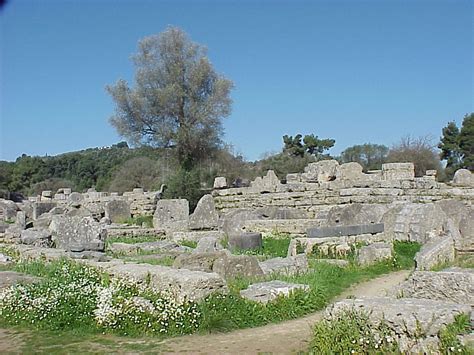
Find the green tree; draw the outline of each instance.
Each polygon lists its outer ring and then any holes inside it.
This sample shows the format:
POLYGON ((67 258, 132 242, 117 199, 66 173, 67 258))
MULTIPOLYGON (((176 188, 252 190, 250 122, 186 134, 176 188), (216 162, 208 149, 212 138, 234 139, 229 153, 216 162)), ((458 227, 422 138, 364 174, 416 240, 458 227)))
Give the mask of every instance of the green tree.
POLYGON ((312 155, 318 160, 328 157, 328 155, 323 155, 323 152, 333 147, 335 143, 335 139, 320 139, 316 136, 314 134, 302 136, 301 134, 297 134, 295 137, 287 135, 283 136, 283 140, 284 144, 283 151, 284 152, 291 156, 302 157, 306 154, 312 155), (303 138, 303 142, 301 141, 303 138))
POLYGON ((362 145, 355 145, 351 147, 346 148, 341 154, 340 160, 344 163, 351 162, 357 162, 362 165, 365 171, 371 170, 380 169, 382 164, 386 161, 389 148, 383 145, 367 143, 362 145))
POLYGON ((459 136, 460 132, 455 122, 449 122, 447 126, 442 129, 442 135, 440 143, 438 144, 438 148, 441 149, 440 158, 442 160, 446 160, 446 173, 449 178, 451 178, 456 170, 460 168, 462 164, 462 155, 460 151, 459 142, 459 136))
POLYGON ((459 136, 459 149, 462 156, 462 167, 474 172, 474 112, 468 115, 466 114, 464 118, 459 136))
POLYGON ((196 163, 209 156, 221 143, 222 130, 222 119, 230 114, 232 102, 229 95, 233 85, 231 81, 216 73, 206 54, 205 48, 191 41, 180 28, 171 27, 160 34, 144 38, 139 43, 138 53, 134 57, 136 71, 134 88, 129 87, 126 81, 120 80, 114 85, 106 86, 116 105, 116 112, 110 119, 111 124, 116 128, 119 134, 134 144, 148 144, 159 147, 174 148, 177 152, 181 166, 190 171, 196 163))

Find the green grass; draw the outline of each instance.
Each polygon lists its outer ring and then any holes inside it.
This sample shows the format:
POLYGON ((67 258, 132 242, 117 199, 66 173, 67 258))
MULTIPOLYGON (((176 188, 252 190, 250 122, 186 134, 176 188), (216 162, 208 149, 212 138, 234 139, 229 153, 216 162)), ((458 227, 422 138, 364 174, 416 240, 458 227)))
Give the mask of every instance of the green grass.
POLYGON ((251 250, 234 250, 232 254, 238 254, 253 255, 258 256, 260 260, 277 257, 287 257, 288 249, 291 239, 290 235, 284 235, 277 237, 267 237, 262 239, 262 247, 257 249, 251 250))
POLYGON ((417 252, 421 249, 421 244, 416 242, 400 241, 394 241, 393 244, 395 259, 396 264, 401 268, 407 269, 414 267, 415 263, 414 262, 414 257, 417 252))
POLYGON ((474 267, 474 256, 466 254, 467 255, 460 255, 456 257, 454 261, 450 262, 448 262, 440 263, 431 268, 430 271, 441 271, 447 268, 452 267, 458 267, 462 268, 473 269, 474 267))
MULTIPOLYGON (((406 267, 412 267, 414 262, 407 262, 413 259, 416 248, 412 245, 407 246, 400 243, 395 248, 395 258, 362 268, 354 264, 344 268, 322 262, 310 261, 310 269, 308 273, 292 276, 272 275, 258 280, 241 278, 229 282, 229 293, 224 295, 220 294, 212 294, 196 305, 200 315, 196 330, 203 332, 225 331, 242 328, 254 327, 299 317, 323 308, 336 296, 351 285, 406 267), (296 291, 288 297, 281 297, 264 305, 241 298, 239 292, 253 282, 276 279, 290 282, 310 285, 310 292, 296 291)), ((41 295, 48 289, 60 289, 65 295, 57 311, 51 313, 48 319, 34 324, 41 329, 55 329, 61 332, 68 329, 93 334, 100 331, 90 315, 93 309, 93 298, 77 297, 75 293, 67 294, 68 284, 74 285, 71 292, 82 289, 80 283, 86 278, 91 285, 108 284, 108 276, 76 263, 64 260, 49 263, 37 262, 19 263, 14 270, 45 278, 44 282, 37 285, 28 286, 31 293, 41 295)), ((120 331, 131 336, 138 336, 140 327, 132 322, 122 325, 120 331)), ((0 315, 1 324, 17 324, 14 319, 6 319, 0 315)), ((27 321, 20 324, 28 324, 28 319, 38 319, 38 315, 24 313, 27 321)), ((274 253, 282 247, 279 243, 279 248, 266 248, 268 254, 274 253)), ((162 262, 170 263, 171 259, 166 259, 162 262)), ((12 308, 12 312, 18 312, 18 309, 12 308)), ((139 259, 146 262, 144 257, 139 259)))
POLYGON ((189 247, 195 249, 197 246, 197 241, 187 240, 181 240, 177 243, 183 246, 189 247))
POLYGON ((444 354, 448 354, 453 353, 464 355, 472 354, 474 349, 470 349, 466 346, 462 345, 457 336, 463 334, 467 334, 471 331, 470 316, 465 314, 461 314, 455 317, 455 321, 447 326, 439 332, 440 344, 441 349, 444 354))
POLYGON ((132 225, 136 225, 142 227, 143 225, 148 228, 152 228, 153 226, 153 216, 134 216, 136 217, 131 217, 124 220, 120 222, 123 224, 132 225))
POLYGON ((108 237, 106 242, 108 245, 114 243, 120 243, 133 244, 147 242, 153 242, 163 240, 163 236, 150 236, 146 235, 144 236, 116 236, 108 237))

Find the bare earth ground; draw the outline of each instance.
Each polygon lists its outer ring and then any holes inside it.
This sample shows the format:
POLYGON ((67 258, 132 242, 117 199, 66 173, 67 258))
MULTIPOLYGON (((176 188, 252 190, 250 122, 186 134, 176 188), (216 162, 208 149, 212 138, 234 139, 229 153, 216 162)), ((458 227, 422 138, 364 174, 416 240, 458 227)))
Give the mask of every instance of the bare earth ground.
MULTIPOLYGON (((302 318, 265 326, 235 331, 228 333, 204 335, 192 335, 169 339, 162 341, 150 338, 137 339, 133 338, 122 338, 111 336, 97 336, 87 340, 83 338, 74 343, 60 344, 53 340, 32 348, 28 345, 33 337, 33 332, 29 333, 6 329, 0 329, 0 354, 46 353, 117 353, 123 354, 142 353, 155 353, 222 354, 292 354, 307 350, 311 337, 311 327, 324 315, 324 309, 302 318)), ((406 270, 389 274, 352 286, 337 298, 343 299, 349 296, 361 297, 384 296, 387 290, 397 285, 408 277, 410 271, 406 270)), ((39 343, 36 339, 32 343, 39 343)))

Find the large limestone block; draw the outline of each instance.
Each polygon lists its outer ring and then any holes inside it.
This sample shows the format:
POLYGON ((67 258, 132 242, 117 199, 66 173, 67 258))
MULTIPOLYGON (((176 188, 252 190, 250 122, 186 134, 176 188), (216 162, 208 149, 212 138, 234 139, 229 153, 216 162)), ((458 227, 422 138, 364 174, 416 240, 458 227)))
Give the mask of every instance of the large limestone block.
POLYGON ((222 189, 227 188, 227 181, 225 177, 216 177, 214 181, 213 188, 216 189, 222 189))
POLYGON ((57 206, 57 202, 36 202, 34 203, 33 204, 33 219, 35 220, 39 218, 42 215, 48 212, 57 206))
POLYGON ((153 219, 154 228, 165 230, 167 234, 178 231, 185 231, 189 229, 189 202, 184 199, 167 199, 163 200, 158 200, 153 219))
POLYGON ((294 291, 298 290, 309 291, 309 285, 289 283, 283 281, 275 280, 273 281, 265 282, 253 284, 246 289, 241 291, 240 294, 242 297, 253 301, 262 303, 266 303, 275 299, 280 296, 288 296, 294 291))
POLYGON ((329 237, 348 236, 366 234, 376 234, 384 232, 384 223, 378 223, 376 224, 348 225, 342 226, 321 227, 315 228, 309 228, 306 233, 309 238, 322 238, 329 237))
POLYGON ((216 229, 218 225, 219 216, 216 209, 213 197, 209 194, 202 197, 199 201, 193 214, 189 218, 189 226, 191 230, 209 230, 216 229))
POLYGON ((274 192, 278 191, 277 190, 281 185, 281 183, 279 179, 273 170, 268 170, 266 175, 262 178, 263 177, 258 177, 252 182, 251 183, 251 187, 252 191, 263 193, 274 192))
POLYGON ((233 255, 225 254, 219 258, 214 261, 213 266, 213 272, 217 273, 226 280, 233 279, 239 277, 250 277, 261 276, 264 274, 260 266, 256 257, 248 255, 233 255))
POLYGON ((228 242, 230 250, 253 250, 261 248, 263 242, 261 233, 248 232, 246 233, 242 233, 238 235, 233 235, 228 238, 228 242))
POLYGON ((472 208, 469 213, 460 220, 459 226, 459 230, 461 237, 459 241, 456 246, 459 250, 465 251, 474 252, 474 211, 472 208))
POLYGON ((80 207, 84 201, 84 196, 81 194, 77 192, 73 192, 69 194, 67 201, 68 205, 69 205, 72 207, 80 207))
POLYGON ((416 270, 429 270, 438 265, 451 262, 455 260, 455 255, 454 240, 449 236, 444 236, 440 237, 435 237, 430 240, 422 246, 421 250, 415 255, 416 270))
POLYGON ((373 204, 351 203, 352 204, 341 206, 336 206, 330 209, 324 222, 328 225, 352 225, 365 224, 380 223, 384 214, 389 208, 389 206, 382 204, 373 204))
POLYGON ((188 253, 179 255, 174 261, 173 267, 181 269, 182 268, 195 271, 212 272, 214 266, 214 262, 218 259, 226 256, 228 254, 224 251, 211 251, 213 252, 188 253))
POLYGON ((415 177, 414 168, 414 163, 386 163, 382 165, 382 180, 406 180, 413 181, 415 177))
POLYGON ((260 266, 266 276, 274 273, 288 275, 302 274, 308 271, 308 262, 307 258, 305 254, 301 254, 284 258, 280 257, 269 259, 260 263, 260 266))
POLYGON ((52 221, 49 227, 52 234, 52 238, 55 243, 56 247, 70 251, 76 251, 78 252, 86 250, 100 251, 104 251, 105 247, 105 242, 107 235, 107 231, 104 226, 97 222, 91 217, 71 217, 60 215, 52 216, 52 221))
POLYGON ((220 227, 224 232, 228 236, 240 235, 244 230, 245 223, 250 220, 257 220, 262 219, 261 215, 255 211, 247 209, 235 209, 221 217, 219 221, 220 227))
POLYGON ((122 222, 131 217, 130 206, 129 202, 122 200, 113 200, 105 203, 105 217, 109 218, 113 223, 118 223, 122 222))
POLYGON ((387 324, 397 335, 405 335, 413 338, 423 334, 426 336, 436 336, 441 329, 454 321, 455 316, 462 314, 470 314, 471 310, 470 305, 443 302, 443 301, 413 298, 401 298, 397 299, 385 297, 377 297, 372 298, 344 300, 336 303, 328 311, 329 315, 335 315, 344 310, 353 309, 364 311, 368 313, 371 321, 377 323, 384 319, 387 324))
POLYGON ((21 230, 21 243, 23 244, 35 246, 40 247, 51 247, 52 245, 51 234, 48 230, 44 229, 38 229, 40 230, 33 229, 21 230))
POLYGON ((223 279, 215 273, 209 273, 198 271, 192 271, 184 269, 176 269, 169 267, 157 265, 141 264, 115 264, 106 269, 109 274, 130 279, 141 282, 150 282, 150 284, 160 290, 166 290, 172 292, 179 299, 188 299, 198 301, 215 292, 226 292, 227 288, 223 279))
POLYGON ((355 162, 348 162, 350 163, 345 163, 338 166, 336 173, 336 180, 343 180, 356 181, 360 180, 364 178, 363 169, 363 168, 359 163, 355 162))
POLYGON ((379 242, 362 247, 359 251, 357 256, 357 260, 359 264, 365 266, 370 265, 383 260, 392 259, 392 247, 391 243, 379 242))
POLYGON ((18 207, 14 202, 10 200, 0 199, 0 219, 3 220, 7 220, 9 221, 14 219, 16 215, 18 208, 18 207))
POLYGON ((455 269, 436 272, 430 271, 416 271, 412 273, 408 280, 397 287, 398 295, 403 297, 427 299, 451 302, 474 306, 474 270, 470 269, 459 269, 455 269))
POLYGON ((0 290, 14 285, 21 284, 27 284, 36 283, 41 281, 41 278, 17 272, 9 271, 0 271, 0 290))
POLYGON ((439 206, 432 203, 421 204, 411 203, 406 203, 394 207, 385 213, 382 219, 385 225, 385 230, 387 234, 391 235, 394 239, 399 240, 415 241, 423 244, 429 240, 429 237, 435 235, 430 232, 441 232, 448 217, 439 206))
POLYGON ((304 168, 304 172, 301 176, 302 182, 324 182, 331 181, 336 179, 336 175, 339 164, 336 160, 324 160, 317 162, 308 164, 308 166, 304 168))
POLYGON ((473 174, 468 170, 466 169, 460 169, 455 172, 453 179, 453 184, 454 184, 458 186, 463 186, 470 187, 474 186, 474 178, 473 174))
POLYGON ((196 253, 211 252, 219 251, 224 249, 219 239, 211 236, 207 237, 205 237, 200 239, 197 244, 196 248, 194 249, 192 253, 196 253))

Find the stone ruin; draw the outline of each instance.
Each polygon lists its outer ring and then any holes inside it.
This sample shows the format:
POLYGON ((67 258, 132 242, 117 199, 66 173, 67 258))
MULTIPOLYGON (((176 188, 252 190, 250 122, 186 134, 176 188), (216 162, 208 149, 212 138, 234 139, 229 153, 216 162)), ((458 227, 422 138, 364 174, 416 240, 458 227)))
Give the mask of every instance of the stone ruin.
MULTIPOLYGON (((406 298, 396 302, 384 299, 343 301, 330 311, 335 313, 349 304, 371 310, 386 306, 388 316, 392 309, 402 308, 408 317, 434 317, 444 324, 457 312, 469 310, 472 305, 472 275, 462 270, 451 271, 450 277, 459 277, 468 287, 470 296, 439 297, 429 282, 435 282, 440 288, 451 287, 451 282, 441 274, 429 271, 435 266, 453 261, 456 255, 474 253, 474 180, 472 172, 462 169, 457 171, 452 182, 443 183, 436 181, 436 171, 428 171, 424 177, 415 177, 413 163, 384 163, 381 170, 364 173, 359 163, 340 164, 332 159, 309 164, 301 174, 288 174, 282 182, 271 169, 265 176, 256 178, 249 187, 229 188, 224 177, 216 178, 212 193, 202 197, 193 213, 189 214, 189 202, 183 199, 167 200, 157 198, 157 193, 136 189, 121 196, 91 190, 82 194, 63 188, 54 194, 49 190, 22 203, 0 200, 0 222, 0 237, 5 242, 15 246, 22 256, 52 259, 67 256, 92 264, 111 274, 143 280, 151 274, 151 282, 159 287, 172 288, 182 297, 200 299, 213 292, 226 290, 226 281, 237 276, 256 276, 274 273, 293 274, 308 270, 306 254, 326 255, 324 261, 343 266, 348 262, 343 258, 354 251, 354 245, 364 245, 357 252, 356 259, 362 266, 392 257, 392 241, 397 240, 420 242, 423 247, 416 257, 416 271, 403 287, 406 298), (131 244, 111 243, 109 251, 120 254, 131 254, 143 251, 172 255, 175 259, 172 267, 129 263, 104 255, 106 237, 118 235, 131 236, 157 236, 157 242, 131 244), (229 249, 250 249, 262 246, 262 233, 290 233, 292 237, 287 258, 276 258, 261 262, 251 255, 233 255, 218 242, 225 239, 229 249), (153 216, 153 228, 119 224, 128 218, 143 215, 153 216), (198 243, 196 250, 179 244, 183 241, 198 243), (450 301, 458 305, 450 307, 440 303, 450 301), (427 314, 419 314, 418 307, 425 307, 427 314)), ((276 281, 257 284, 242 292, 242 296, 264 303, 295 288, 307 289, 305 285, 294 285, 276 281)), ((405 344, 408 350, 428 344, 405 344)), ((400 339, 410 336, 403 332, 400 339)))

